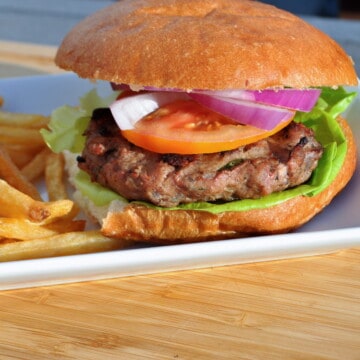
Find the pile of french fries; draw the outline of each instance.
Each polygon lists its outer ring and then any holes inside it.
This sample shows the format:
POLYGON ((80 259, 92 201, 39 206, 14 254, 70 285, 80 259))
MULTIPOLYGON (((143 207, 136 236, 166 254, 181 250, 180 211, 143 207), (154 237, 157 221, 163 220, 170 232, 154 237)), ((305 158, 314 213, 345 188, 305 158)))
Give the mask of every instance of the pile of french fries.
POLYGON ((39 130, 48 126, 49 118, 41 115, 17 113, 4 111, 1 107, 4 101, 0 96, 0 261, 10 261, 95 252, 124 248, 128 243, 105 237, 97 230, 85 230, 86 220, 78 218, 79 208, 68 196, 64 170, 64 159, 62 154, 54 154, 48 149, 41 136, 39 130), (36 184, 44 180, 46 191, 41 195, 36 184))

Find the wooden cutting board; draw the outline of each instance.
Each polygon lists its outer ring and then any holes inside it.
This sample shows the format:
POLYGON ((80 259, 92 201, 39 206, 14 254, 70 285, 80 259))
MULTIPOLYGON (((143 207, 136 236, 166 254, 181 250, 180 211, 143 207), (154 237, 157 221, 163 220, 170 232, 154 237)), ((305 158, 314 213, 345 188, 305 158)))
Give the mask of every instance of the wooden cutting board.
POLYGON ((327 256, 302 259, 154 275, 42 288, 0 292, 0 349, 1 359, 99 359, 103 357, 110 359, 319 359, 360 359, 360 250, 354 249, 327 256))
MULTIPOLYGON (((299 259, 142 276, 67 285, 0 292, 0 359, 123 359, 288 359, 360 359, 360 249, 350 249, 335 254, 299 259)), ((30 68, 36 71, 58 72, 52 62, 56 49, 37 45, 0 42, 0 62, 30 68)))

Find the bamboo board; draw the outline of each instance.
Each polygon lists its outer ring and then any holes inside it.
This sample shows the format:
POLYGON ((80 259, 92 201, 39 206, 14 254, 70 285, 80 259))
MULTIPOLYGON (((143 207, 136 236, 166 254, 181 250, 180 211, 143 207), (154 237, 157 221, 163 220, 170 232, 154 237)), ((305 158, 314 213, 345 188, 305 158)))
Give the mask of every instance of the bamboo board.
POLYGON ((98 359, 105 356, 109 359, 324 359, 360 359, 360 251, 355 249, 320 257, 163 274, 33 289, 0 292, 0 349, 1 359, 98 359))

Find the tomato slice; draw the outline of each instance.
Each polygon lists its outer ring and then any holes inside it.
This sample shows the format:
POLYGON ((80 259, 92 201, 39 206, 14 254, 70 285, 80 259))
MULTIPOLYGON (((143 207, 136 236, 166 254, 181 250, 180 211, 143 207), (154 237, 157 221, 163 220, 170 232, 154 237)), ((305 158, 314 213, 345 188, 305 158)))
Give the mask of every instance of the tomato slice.
POLYGON ((242 125, 226 117, 207 109, 193 100, 179 100, 164 106, 155 111, 137 122, 134 129, 122 131, 123 136, 132 143, 138 146, 151 151, 159 153, 167 153, 190 154, 211 153, 230 150, 246 144, 252 143, 269 136, 277 132, 286 126, 292 119, 281 123, 276 127, 269 131, 246 125, 242 125))

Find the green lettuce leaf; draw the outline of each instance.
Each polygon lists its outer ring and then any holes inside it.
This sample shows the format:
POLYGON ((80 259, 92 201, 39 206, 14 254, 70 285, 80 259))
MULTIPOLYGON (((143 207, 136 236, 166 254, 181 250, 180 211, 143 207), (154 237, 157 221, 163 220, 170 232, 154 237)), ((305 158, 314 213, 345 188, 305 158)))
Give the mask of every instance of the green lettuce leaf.
POLYGON ((79 102, 79 107, 72 107, 65 105, 54 110, 51 115, 51 120, 49 125, 49 129, 42 129, 41 133, 46 143, 55 153, 59 153, 65 150, 75 153, 81 153, 82 150, 85 144, 85 138, 83 134, 89 123, 93 110, 97 108, 108 107, 116 98, 119 92, 113 92, 110 96, 103 98, 98 95, 94 88, 82 97, 79 102))
POLYGON ((82 170, 79 170, 74 179, 76 189, 80 191, 84 196, 91 199, 93 203, 97 206, 104 206, 108 204, 114 200, 122 200, 123 203, 128 201, 115 192, 109 189, 104 187, 97 183, 91 181, 90 176, 82 170))
MULTIPOLYGON (((319 100, 311 112, 307 113, 298 112, 294 120, 302 123, 314 130, 317 140, 324 146, 324 153, 311 177, 308 182, 294 188, 265 196, 259 199, 250 199, 240 200, 218 204, 203 202, 185 204, 169 209, 187 209, 208 211, 214 213, 218 213, 226 211, 246 211, 252 209, 264 208, 272 206, 300 195, 313 196, 324 190, 335 178, 341 168, 345 158, 347 149, 346 139, 336 119, 337 116, 343 113, 356 96, 356 92, 347 92, 344 88, 340 87, 336 89, 323 88, 319 100)), ((49 130, 42 130, 43 137, 52 150, 58 152, 69 150, 75 153, 80 153, 84 145, 83 133, 89 122, 92 111, 96 108, 107 106, 117 95, 102 100, 94 90, 81 99, 79 108, 72 108, 65 106, 55 110, 52 115, 49 130)), ((97 205, 105 205, 111 201, 117 199, 126 200, 114 192, 105 188, 98 184, 91 182, 90 177, 80 170, 75 180, 77 188, 97 205)), ((163 209, 146 202, 136 202, 152 208, 163 209)))

